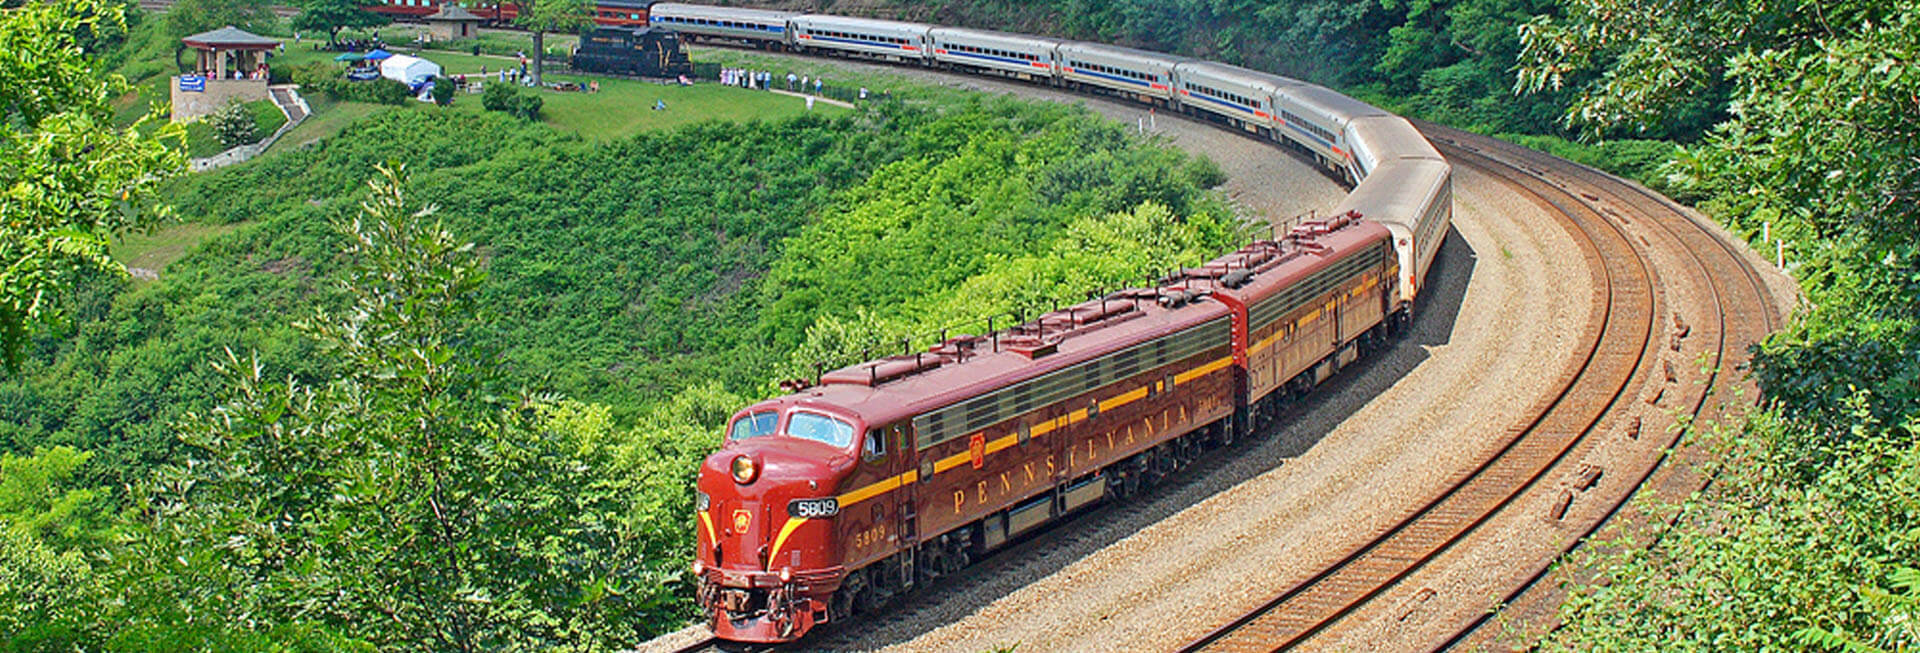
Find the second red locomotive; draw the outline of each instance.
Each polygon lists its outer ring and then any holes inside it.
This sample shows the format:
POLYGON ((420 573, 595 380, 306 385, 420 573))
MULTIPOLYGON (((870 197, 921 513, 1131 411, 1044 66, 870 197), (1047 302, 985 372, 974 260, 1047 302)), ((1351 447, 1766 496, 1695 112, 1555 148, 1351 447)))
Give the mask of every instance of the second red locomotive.
POLYGON ((723 640, 785 643, 799 638, 815 626, 872 609, 893 595, 953 571, 1030 529, 1102 499, 1125 499, 1211 446, 1245 435, 1271 417, 1280 400, 1311 387, 1382 339, 1409 307, 1396 301, 1399 264, 1386 227, 1352 214, 1328 221, 1309 221, 1280 240, 1260 241, 1147 288, 1126 289, 993 334, 950 339, 923 352, 884 358, 824 374, 808 389, 748 406, 732 418, 722 448, 704 461, 698 483, 696 572, 700 605, 723 640))

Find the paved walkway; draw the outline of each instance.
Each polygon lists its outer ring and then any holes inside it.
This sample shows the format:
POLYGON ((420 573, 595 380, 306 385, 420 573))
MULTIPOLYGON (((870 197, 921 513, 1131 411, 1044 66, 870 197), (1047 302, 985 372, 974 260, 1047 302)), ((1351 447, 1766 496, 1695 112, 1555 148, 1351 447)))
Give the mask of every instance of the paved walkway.
POLYGON ((275 86, 269 88, 270 98, 288 119, 276 132, 258 143, 234 147, 211 157, 189 160, 188 169, 195 172, 212 170, 246 161, 263 152, 283 135, 308 117, 310 111, 293 86, 275 86))
POLYGON ((813 97, 818 102, 851 109, 856 106, 852 103, 821 96, 777 89, 768 89, 774 93, 799 98, 813 97))

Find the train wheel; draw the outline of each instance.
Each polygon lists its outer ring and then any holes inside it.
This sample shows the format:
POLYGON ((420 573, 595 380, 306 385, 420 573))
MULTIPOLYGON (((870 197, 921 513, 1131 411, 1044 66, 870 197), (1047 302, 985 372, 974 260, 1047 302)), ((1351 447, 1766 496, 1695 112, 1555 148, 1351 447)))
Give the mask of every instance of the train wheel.
POLYGON ((942 556, 942 573, 949 574, 957 572, 968 566, 971 561, 967 548, 966 538, 956 537, 944 538, 945 546, 942 556))
POLYGON ((1228 420, 1222 420, 1211 424, 1209 428, 1212 430, 1212 439, 1217 446, 1224 448, 1232 445, 1234 441, 1234 430, 1228 420))
POLYGON ((866 583, 864 570, 857 570, 850 573, 838 591, 834 594, 829 603, 831 619, 838 620, 850 618, 862 610, 862 597, 866 592, 866 583))
POLYGON ((874 613, 885 601, 886 597, 881 595, 870 583, 871 567, 856 573, 860 575, 859 583, 850 600, 855 614, 868 613, 874 613))
POLYGON ((918 552, 919 558, 915 574, 915 582, 922 586, 927 585, 941 576, 946 571, 945 548, 946 535, 942 535, 939 541, 932 545, 926 546, 918 552))

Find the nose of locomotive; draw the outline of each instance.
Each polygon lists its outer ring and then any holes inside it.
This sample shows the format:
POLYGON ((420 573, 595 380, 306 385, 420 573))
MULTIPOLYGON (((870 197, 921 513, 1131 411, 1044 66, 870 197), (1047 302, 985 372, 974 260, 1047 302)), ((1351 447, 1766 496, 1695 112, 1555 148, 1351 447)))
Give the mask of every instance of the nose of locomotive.
POLYGON ((820 565, 829 561, 813 560, 832 529, 819 529, 800 542, 795 519, 828 517, 813 504, 833 497, 841 478, 853 468, 851 456, 827 444, 796 438, 759 438, 731 443, 706 459, 699 479, 702 551, 696 559, 711 567, 777 571, 783 566, 820 565), (806 503, 798 513, 794 511, 795 502, 806 503))
POLYGON ((832 503, 839 481, 854 465, 850 457, 827 444, 795 438, 766 437, 732 442, 705 460, 699 479, 696 571, 700 576, 700 604, 715 616, 714 627, 726 640, 767 642, 789 641, 811 628, 817 616, 824 617, 825 603, 818 599, 837 585, 841 571, 833 540, 832 519, 836 512, 821 507, 832 503))

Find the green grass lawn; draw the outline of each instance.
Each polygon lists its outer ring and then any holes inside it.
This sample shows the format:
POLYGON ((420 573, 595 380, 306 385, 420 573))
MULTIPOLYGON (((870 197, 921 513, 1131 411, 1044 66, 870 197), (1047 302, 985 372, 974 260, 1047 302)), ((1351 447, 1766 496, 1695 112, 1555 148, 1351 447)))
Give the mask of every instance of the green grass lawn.
MULTIPOLYGON (((582 82, 597 80, 602 84, 600 93, 541 92, 545 102, 543 116, 547 122, 592 138, 611 139, 645 131, 713 120, 746 122, 758 119, 777 120, 800 115, 807 112, 804 99, 707 83, 685 86, 587 76, 549 75, 549 79, 582 82), (663 100, 668 107, 663 111, 652 110, 655 100, 663 100)), ((812 111, 835 115, 846 113, 847 109, 817 102, 812 111)))
POLYGON ((339 133, 352 123, 381 109, 390 108, 383 105, 349 102, 337 102, 318 94, 303 95, 313 113, 303 122, 287 132, 267 150, 268 154, 292 149, 339 133))
POLYGON ((213 225, 198 223, 177 223, 161 226, 146 234, 129 234, 115 240, 110 247, 110 253, 114 259, 129 267, 162 272, 168 265, 182 257, 191 248, 204 240, 240 229, 244 224, 213 225))
MULTIPOLYGON (((483 55, 478 57, 467 54, 430 50, 416 52, 400 50, 395 54, 405 54, 426 59, 440 65, 446 74, 476 74, 483 64, 492 72, 515 63, 510 59, 483 55)), ((334 64, 333 59, 342 53, 307 49, 304 43, 298 47, 289 47, 287 51, 273 58, 272 65, 292 67, 318 62, 326 62, 344 68, 345 64, 334 64)))
MULTIPOLYGON (((714 120, 747 122, 758 119, 777 120, 807 113, 803 99, 706 83, 684 86, 630 80, 571 75, 549 75, 551 81, 601 82, 601 93, 542 91, 544 122, 598 140, 611 140, 650 130, 714 120), (664 112, 651 109, 655 100, 664 100, 668 107, 664 112)), ((306 121, 288 132, 268 152, 290 149, 337 134, 355 121, 383 109, 429 111, 483 111, 478 95, 461 93, 450 108, 410 101, 399 107, 350 102, 334 102, 321 95, 306 96, 313 113, 306 121)), ((813 110, 836 116, 849 110, 818 102, 813 110)))

